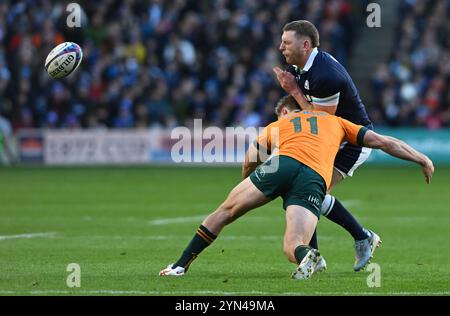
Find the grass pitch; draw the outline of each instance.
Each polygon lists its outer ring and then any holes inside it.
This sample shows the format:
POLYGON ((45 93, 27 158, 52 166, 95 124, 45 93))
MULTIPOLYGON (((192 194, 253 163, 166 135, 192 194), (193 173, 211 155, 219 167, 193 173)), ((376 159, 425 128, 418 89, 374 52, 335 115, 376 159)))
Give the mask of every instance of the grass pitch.
POLYGON ((368 272, 353 272, 353 240, 347 232, 325 218, 321 218, 318 228, 320 250, 328 262, 328 270, 306 281, 293 280, 289 277, 295 266, 287 261, 282 252, 282 238, 284 231, 284 214, 280 199, 249 213, 225 229, 213 245, 206 249, 192 265, 188 274, 181 278, 164 278, 157 276, 160 269, 175 261, 190 240, 204 216, 213 211, 240 180, 240 168, 155 167, 85 168, 0 168, 0 295, 259 295, 450 295, 450 197, 449 193, 450 167, 438 167, 431 186, 426 184, 418 167, 387 167, 363 166, 354 177, 336 188, 334 193, 366 227, 375 230, 381 237, 384 245, 376 251, 373 261, 381 267, 381 287, 367 287, 368 272), (68 288, 65 281, 71 272, 66 270, 69 263, 78 263, 81 269, 81 288, 68 288))

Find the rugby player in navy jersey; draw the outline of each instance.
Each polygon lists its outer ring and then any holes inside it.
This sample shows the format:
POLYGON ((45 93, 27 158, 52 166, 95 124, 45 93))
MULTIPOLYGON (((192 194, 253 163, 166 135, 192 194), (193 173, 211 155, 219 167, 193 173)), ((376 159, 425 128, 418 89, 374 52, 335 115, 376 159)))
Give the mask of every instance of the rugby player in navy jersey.
MULTIPOLYGON (((311 22, 305 20, 291 21, 284 26, 279 49, 290 66, 284 71, 277 67, 274 69, 277 79, 284 90, 294 97, 303 110, 310 109, 325 111, 366 127, 372 129, 373 127, 357 90, 350 76, 343 66, 330 54, 319 49, 319 32, 311 22)), ((353 173, 369 156, 371 149, 350 144, 344 143, 337 155, 334 164, 332 182, 322 205, 321 212, 324 216, 343 227, 351 234, 355 241, 355 262, 353 267, 356 272, 362 269, 369 263, 376 248, 381 242, 380 237, 372 231, 365 229, 335 197, 329 194, 333 187, 347 177, 351 177, 353 173)), ((312 247, 318 249, 316 233, 315 232, 310 242, 312 247)), ((317 271, 326 269, 326 264, 323 259, 317 271)))

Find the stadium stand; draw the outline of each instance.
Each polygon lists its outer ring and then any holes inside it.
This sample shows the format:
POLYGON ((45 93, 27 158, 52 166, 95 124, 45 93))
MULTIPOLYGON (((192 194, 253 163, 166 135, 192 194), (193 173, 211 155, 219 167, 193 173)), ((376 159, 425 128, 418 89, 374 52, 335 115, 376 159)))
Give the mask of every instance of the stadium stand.
POLYGON ((375 98, 372 103, 377 111, 372 113, 372 117, 378 125, 397 126, 417 126, 437 129, 450 126, 450 91, 449 87, 450 79, 450 1, 444 0, 422 1, 402 0, 398 11, 399 19, 395 40, 389 61, 379 66, 372 80, 375 98))
POLYGON ((0 7, 0 113, 11 121, 14 129, 33 127, 68 128, 144 128, 157 125, 165 127, 192 124, 192 118, 204 118, 204 124, 219 126, 242 125, 247 126, 264 125, 273 118, 273 105, 282 93, 270 68, 275 64, 282 64, 278 50, 282 27, 287 21, 302 18, 311 20, 318 26, 321 33, 321 46, 335 55, 342 63, 346 64, 350 51, 354 26, 351 19, 351 8, 348 1, 337 0, 325 1, 278 1, 274 0, 256 1, 113 1, 78 1, 84 11, 85 19, 81 29, 70 29, 65 24, 66 13, 64 2, 31 1, 2 1, 0 7), (67 79, 58 81, 48 79, 43 66, 46 54, 57 44, 64 41, 75 41, 84 48, 83 66, 67 79))
MULTIPOLYGON (((38 0, 6 1, 0 2, 0 115, 12 124, 13 130, 32 127, 67 128, 145 128, 153 126, 170 127, 180 125, 190 126, 194 117, 204 119, 204 125, 226 126, 237 125, 249 126, 264 125, 273 118, 273 104, 283 93, 274 79, 271 68, 275 64, 284 65, 278 50, 282 25, 293 19, 308 19, 317 25, 321 34, 321 48, 330 52, 346 66, 351 54, 356 31, 351 2, 346 0, 290 1, 263 0, 257 1, 220 0, 207 2, 191 0, 163 1, 120 1, 116 0, 90 1, 78 1, 84 11, 82 28, 67 28, 66 23, 66 3, 61 1, 38 0), (65 80, 52 80, 46 75, 43 62, 47 53, 57 44, 65 41, 75 41, 83 47, 84 57, 82 67, 65 80)), ((374 100, 364 100, 376 125, 444 127, 449 125, 450 117, 448 107, 450 102, 449 77, 450 72, 449 29, 450 1, 402 0, 399 10, 399 21, 394 48, 389 61, 379 67, 373 78, 374 100)))

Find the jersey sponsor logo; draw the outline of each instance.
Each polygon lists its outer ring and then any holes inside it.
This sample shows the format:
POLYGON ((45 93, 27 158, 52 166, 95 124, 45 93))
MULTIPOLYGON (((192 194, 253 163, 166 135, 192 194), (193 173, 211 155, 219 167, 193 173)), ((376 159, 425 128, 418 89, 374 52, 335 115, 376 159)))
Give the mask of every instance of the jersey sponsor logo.
POLYGON ((314 207, 318 209, 320 209, 320 199, 317 197, 310 195, 308 197, 308 201, 312 203, 313 203, 314 207))
POLYGON ((309 90, 309 81, 307 80, 305 80, 304 87, 306 90, 309 90))

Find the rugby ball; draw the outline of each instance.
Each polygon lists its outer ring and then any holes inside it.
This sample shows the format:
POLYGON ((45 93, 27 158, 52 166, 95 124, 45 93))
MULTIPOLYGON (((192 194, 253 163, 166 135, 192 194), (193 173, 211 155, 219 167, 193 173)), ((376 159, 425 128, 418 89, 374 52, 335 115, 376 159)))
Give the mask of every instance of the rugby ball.
POLYGON ((80 64, 82 60, 83 54, 81 49, 79 45, 75 43, 71 42, 64 42, 55 47, 48 55, 45 62, 45 67, 50 77, 57 79, 63 78, 69 75, 77 69, 80 64))

